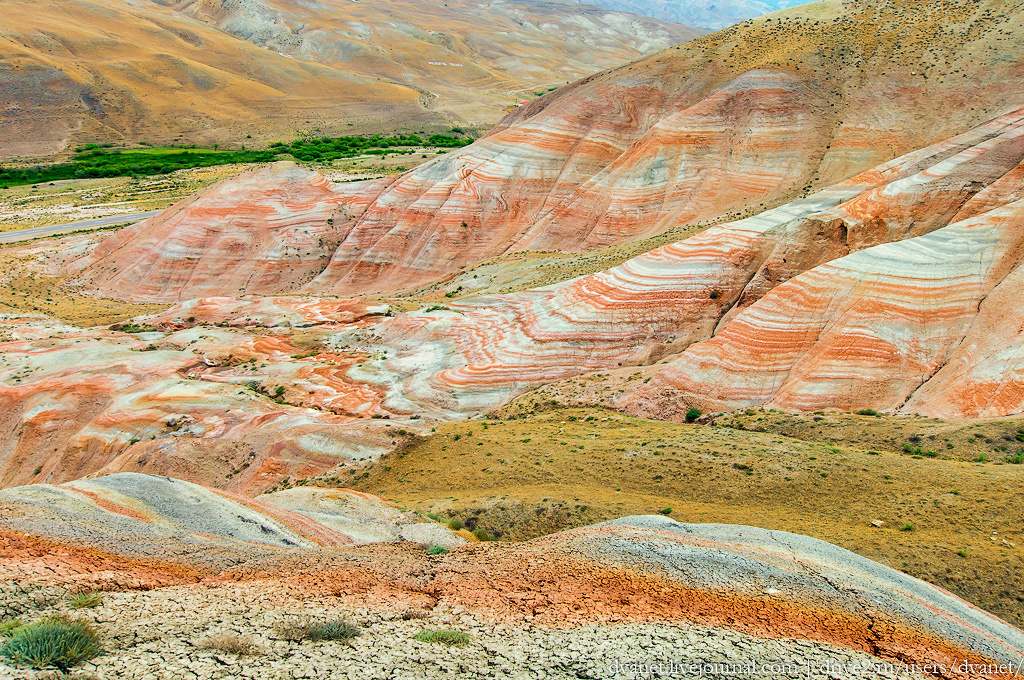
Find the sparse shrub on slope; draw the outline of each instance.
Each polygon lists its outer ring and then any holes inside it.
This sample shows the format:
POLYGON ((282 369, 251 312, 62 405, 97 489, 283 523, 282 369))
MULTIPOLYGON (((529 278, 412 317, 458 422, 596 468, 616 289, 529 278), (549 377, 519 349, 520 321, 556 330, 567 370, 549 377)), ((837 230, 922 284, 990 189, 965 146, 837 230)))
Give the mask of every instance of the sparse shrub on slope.
POLYGON ((96 631, 88 622, 55 615, 30 625, 14 628, 9 638, 0 649, 0 654, 16 666, 39 668, 55 667, 64 670, 95 657, 103 651, 96 631))
POLYGON ((470 638, 467 634, 460 631, 441 629, 443 630, 430 630, 422 631, 415 636, 415 640, 422 642, 441 644, 452 646, 460 646, 470 643, 470 638))
POLYGON ((362 634, 361 627, 344 618, 325 621, 303 620, 282 626, 279 630, 279 635, 286 640, 295 641, 350 641, 362 634))

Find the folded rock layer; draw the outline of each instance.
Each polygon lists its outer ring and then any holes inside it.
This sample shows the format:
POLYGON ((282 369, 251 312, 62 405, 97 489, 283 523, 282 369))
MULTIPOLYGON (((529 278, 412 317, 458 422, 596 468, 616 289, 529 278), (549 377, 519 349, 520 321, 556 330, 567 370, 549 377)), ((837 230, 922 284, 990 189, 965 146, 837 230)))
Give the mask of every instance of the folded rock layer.
POLYGON ((633 413, 675 418, 692 406, 712 410, 764 404, 806 410, 830 407, 928 412, 937 415, 1004 415, 1024 409, 1017 386, 1013 320, 998 333, 989 332, 1013 313, 1000 306, 980 304, 992 292, 1013 295, 1019 255, 1021 163, 1024 159, 1024 110, 1020 110, 966 133, 866 172, 825 191, 750 218, 714 227, 696 236, 640 256, 614 268, 562 284, 516 294, 467 299, 436 311, 409 313, 383 320, 364 341, 366 350, 383 344, 396 350, 386 358, 368 362, 353 370, 353 377, 388 386, 388 404, 401 409, 467 413, 496 406, 527 389, 586 372, 653 362, 683 352, 674 365, 652 370, 653 381, 618 402, 633 413), (965 393, 958 398, 908 398, 951 359, 955 363, 936 377, 949 390, 965 393), (983 358, 962 346, 966 335, 1000 367, 982 377, 983 358), (989 397, 959 380, 984 381, 989 397))

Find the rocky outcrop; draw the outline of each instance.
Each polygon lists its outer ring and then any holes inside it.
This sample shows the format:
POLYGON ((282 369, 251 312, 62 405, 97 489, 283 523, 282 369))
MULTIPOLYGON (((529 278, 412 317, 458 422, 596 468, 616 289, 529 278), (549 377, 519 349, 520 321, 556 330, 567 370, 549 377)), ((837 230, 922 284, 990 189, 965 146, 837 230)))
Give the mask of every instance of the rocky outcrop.
POLYGON ((1010 301, 1022 295, 1024 246, 1019 226, 1024 218, 1024 202, 1019 201, 911 240, 879 246, 820 266, 780 286, 724 326, 716 337, 690 348, 620 404, 630 412, 677 418, 690 406, 716 411, 756 405, 805 411, 828 408, 929 414, 945 418, 1002 416, 1024 410, 1024 378, 1019 338, 1024 320, 1010 301))
POLYGON ((250 498, 167 477, 132 473, 122 473, 55 486, 40 484, 0 490, 0 515, 9 518, 6 528, 54 542, 99 550, 131 559, 147 558, 203 570, 219 570, 242 561, 278 554, 282 550, 305 550, 367 543, 409 540, 453 547, 466 541, 438 523, 422 522, 415 516, 399 512, 379 498, 342 489, 298 488, 250 498))

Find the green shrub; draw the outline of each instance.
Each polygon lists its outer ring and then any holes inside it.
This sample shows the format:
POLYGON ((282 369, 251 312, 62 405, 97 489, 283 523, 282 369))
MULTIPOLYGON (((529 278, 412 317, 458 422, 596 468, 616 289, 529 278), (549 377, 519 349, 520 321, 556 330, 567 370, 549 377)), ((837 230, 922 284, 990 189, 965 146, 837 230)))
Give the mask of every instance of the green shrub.
POLYGON ((442 644, 452 646, 464 645, 470 643, 470 638, 467 634, 460 631, 450 630, 427 630, 417 634, 414 639, 421 642, 442 644))
POLYGON ((103 599, 101 594, 94 592, 81 592, 71 596, 68 601, 69 606, 73 609, 83 609, 96 607, 102 603, 103 599))
POLYGON ((491 538, 487 531, 481 528, 476 528, 472 533, 478 540, 482 542, 486 542, 491 540, 491 538))
POLYGON ((55 667, 64 670, 95 657, 103 651, 96 631, 88 622, 61 616, 52 616, 33 624, 13 629, 11 636, 0 649, 0 654, 8 659, 15 665, 39 669, 49 667, 55 667))
POLYGON ((914 530, 914 525, 910 523, 906 523, 902 525, 901 525, 898 530, 904 532, 909 532, 914 530))
POLYGON ((1024 451, 1009 456, 1004 459, 1006 463, 1015 464, 1024 464, 1024 451))
POLYGON ((691 408, 686 412, 685 417, 687 423, 692 423, 696 421, 702 414, 700 410, 694 407, 695 408, 691 408))
POLYGON ((427 549, 427 555, 441 555, 449 553, 448 549, 443 546, 437 545, 430 545, 427 549))
POLYGON ((457 519, 453 519, 448 522, 449 528, 454 531, 458 531, 464 528, 464 523, 457 519))
POLYGON ((672 511, 672 507, 666 507, 659 511, 661 515, 670 515, 672 511))
POLYGON ((292 626, 285 637, 292 640, 307 640, 315 642, 326 641, 348 641, 360 636, 362 632, 359 626, 344 618, 326 621, 315 621, 292 626))
POLYGON ((873 409, 863 409, 856 411, 856 415, 869 416, 877 416, 878 412, 873 409))

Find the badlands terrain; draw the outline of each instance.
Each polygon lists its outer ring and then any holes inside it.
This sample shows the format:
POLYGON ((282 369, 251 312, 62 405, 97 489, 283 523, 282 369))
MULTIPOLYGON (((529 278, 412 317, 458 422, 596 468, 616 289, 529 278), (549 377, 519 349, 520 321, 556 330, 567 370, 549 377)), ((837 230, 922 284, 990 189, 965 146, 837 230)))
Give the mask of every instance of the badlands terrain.
POLYGON ((296 131, 318 135, 365 134, 447 129, 451 124, 490 127, 505 110, 578 78, 685 41, 704 32, 650 18, 561 2, 447 1, 330 2, 193 0, 11 0, 4 2, 4 20, 0 30, 0 159, 55 155, 85 142, 131 143, 242 144, 290 139, 296 131))
MULTIPOLYGON (((1024 2, 850 0, 809 4, 750 21, 552 91, 513 112, 474 144, 362 182, 331 181, 328 170, 278 162, 231 174, 133 227, 0 246, 0 568, 6 617, 28 622, 68 613, 94 625, 105 653, 70 671, 80 677, 509 677, 1011 678, 1024 662, 1021 481, 1024 474, 1024 320, 1017 303, 1024 285, 1024 2), (308 632, 332 621, 341 633, 326 642, 308 632)), ((45 677, 51 671, 0 666, 0 677, 45 677)))

